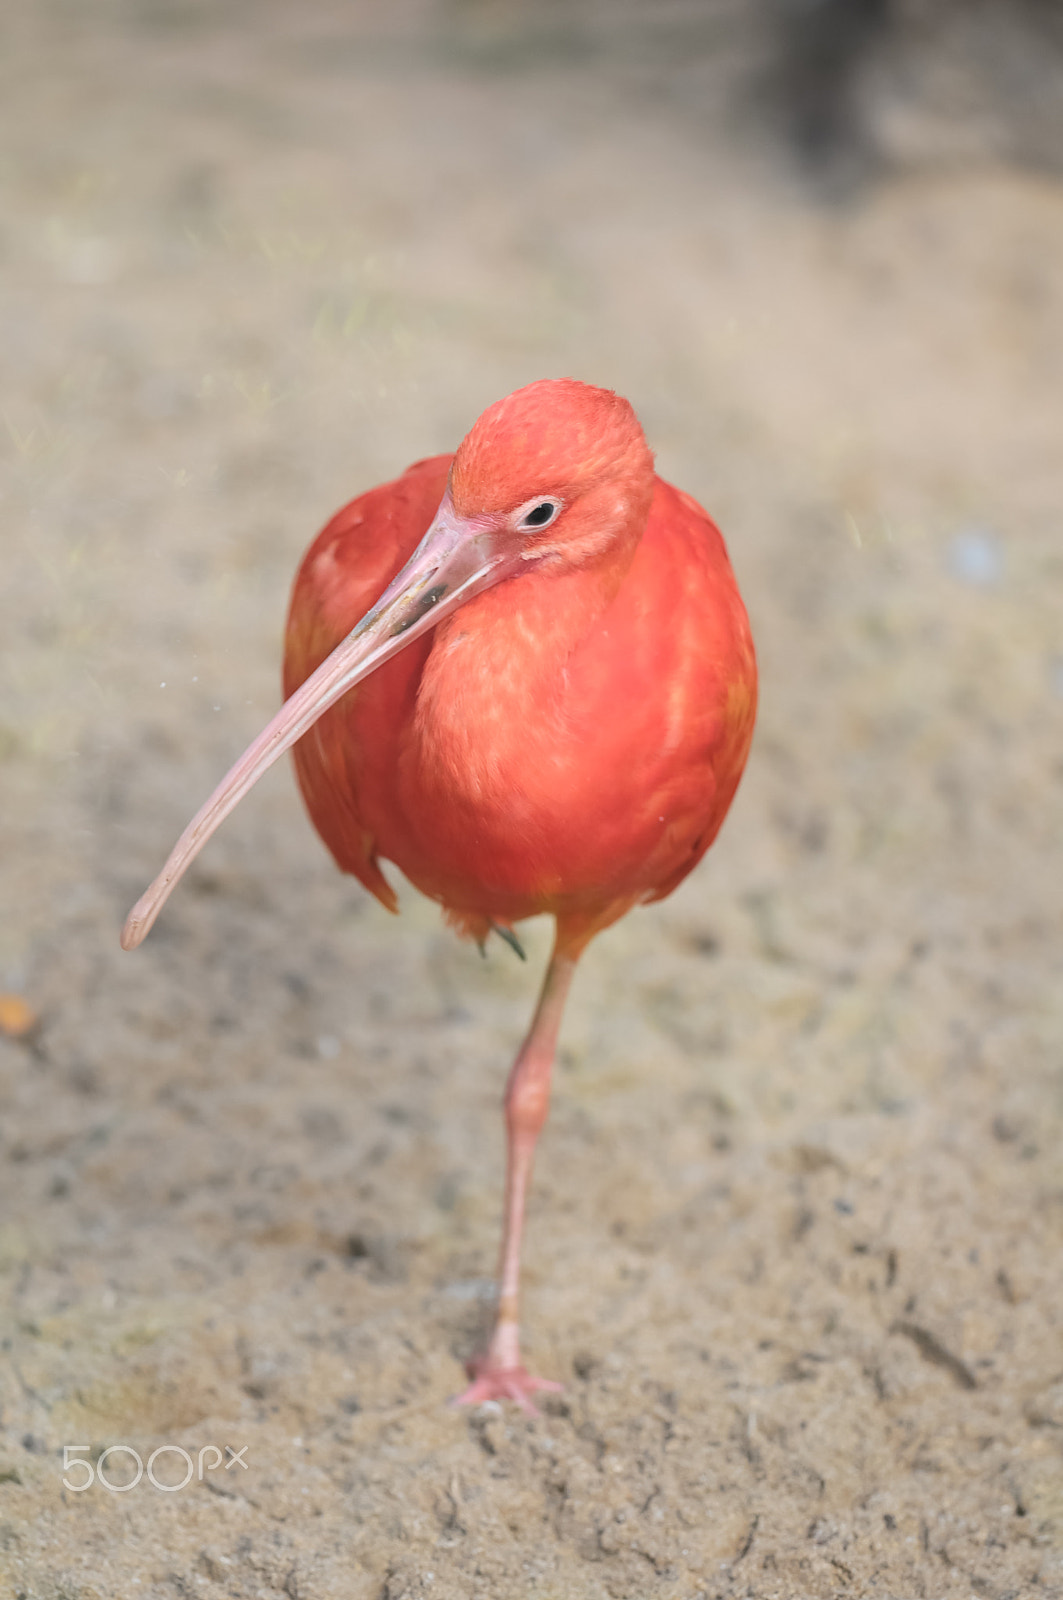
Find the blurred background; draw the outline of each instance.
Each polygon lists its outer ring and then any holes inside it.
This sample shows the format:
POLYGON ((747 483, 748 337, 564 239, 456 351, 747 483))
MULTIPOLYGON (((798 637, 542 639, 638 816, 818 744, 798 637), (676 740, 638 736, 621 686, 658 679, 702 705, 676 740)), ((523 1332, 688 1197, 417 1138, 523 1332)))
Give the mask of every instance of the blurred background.
MULTIPOLYGON (((0 17, 2 680, 0 695, 0 1283, 0 1565, 17 1595, 367 1597, 1063 1593, 1060 848, 1062 766, 1063 13, 1053 0, 307 0, 38 3, 0 17), (407 887, 397 922, 336 874, 278 768, 228 823, 135 957, 117 950, 120 922, 207 791, 276 707, 286 594, 303 548, 337 505, 424 455, 453 448, 486 404, 533 378, 568 375, 617 388, 636 405, 663 475, 701 499, 723 529, 752 617, 762 670, 762 712, 748 777, 711 858, 669 902, 630 917, 589 951, 567 1024, 556 1101, 539 1163, 529 1242, 529 1362, 567 1385, 544 1422, 445 1412, 488 1313, 502 1175, 499 1094, 538 980, 500 947, 482 964, 407 887), (250 1444, 248 1477, 175 1491, 64 1491, 62 1446, 250 1444)), ((533 969, 549 930, 531 927, 533 969)))

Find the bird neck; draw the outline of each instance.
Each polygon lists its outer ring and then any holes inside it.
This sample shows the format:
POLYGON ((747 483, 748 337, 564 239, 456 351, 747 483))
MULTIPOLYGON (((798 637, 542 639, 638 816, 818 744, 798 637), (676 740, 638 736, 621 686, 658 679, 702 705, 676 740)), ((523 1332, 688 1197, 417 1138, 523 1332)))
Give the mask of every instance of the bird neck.
POLYGON ((573 654, 595 629, 622 582, 639 542, 636 534, 629 547, 615 548, 609 561, 577 566, 545 562, 475 598, 439 625, 421 675, 413 730, 419 764, 431 783, 444 780, 449 801, 459 789, 472 800, 494 795, 500 801, 530 764, 548 771, 559 743, 567 739, 567 666, 573 654))
MULTIPOLYGON (((571 563, 545 561, 473 599, 437 627, 418 682, 414 716, 406 734, 400 781, 399 807, 426 854, 469 865, 469 851, 487 852, 493 865, 476 868, 505 881, 512 849, 541 849, 543 818, 553 813, 557 788, 587 736, 571 694, 574 656, 608 624, 607 612, 638 547, 638 533, 613 548, 607 561, 571 563)), ((448 891, 441 879, 436 888, 444 900, 448 891)))
POLYGON ((559 681, 570 655, 589 634, 618 591, 634 559, 641 530, 625 530, 611 542, 607 555, 593 563, 573 564, 548 559, 475 598, 438 627, 429 663, 439 668, 445 661, 464 653, 464 665, 456 669, 491 676, 500 687, 513 682, 538 692, 549 681, 559 681))

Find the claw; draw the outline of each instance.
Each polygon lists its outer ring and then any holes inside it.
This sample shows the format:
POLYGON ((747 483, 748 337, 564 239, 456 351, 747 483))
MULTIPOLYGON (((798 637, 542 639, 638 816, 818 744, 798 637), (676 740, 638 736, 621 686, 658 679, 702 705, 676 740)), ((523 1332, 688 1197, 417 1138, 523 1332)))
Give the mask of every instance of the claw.
POLYGON ((489 924, 493 931, 508 944, 522 961, 526 961, 526 954, 517 936, 512 928, 493 921, 489 924))
POLYGON ((491 1368, 482 1360, 468 1363, 468 1373, 473 1380, 466 1390, 448 1403, 453 1407, 468 1405, 475 1406, 488 1401, 509 1400, 517 1404, 526 1415, 537 1418, 540 1414, 530 1397, 535 1392, 562 1393, 563 1385, 555 1381, 534 1376, 523 1367, 491 1368))

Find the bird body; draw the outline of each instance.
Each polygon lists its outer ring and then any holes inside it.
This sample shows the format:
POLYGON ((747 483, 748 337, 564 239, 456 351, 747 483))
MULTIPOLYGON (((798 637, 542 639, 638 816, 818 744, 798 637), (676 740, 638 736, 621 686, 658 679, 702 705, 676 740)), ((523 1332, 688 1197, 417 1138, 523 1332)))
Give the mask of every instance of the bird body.
MULTIPOLYGON (((544 912, 603 928, 636 902, 661 898, 685 876, 712 842, 731 801, 745 761, 755 710, 755 665, 744 611, 718 529, 694 501, 656 478, 647 524, 614 594, 566 570, 538 569, 480 595, 379 669, 325 713, 293 751, 309 815, 341 868, 355 875, 391 910, 397 904, 377 859, 394 861, 418 888, 444 905, 456 925, 482 940, 489 929, 544 912)), ((304 557, 293 591, 286 637, 284 689, 289 696, 346 636, 416 549, 442 497, 453 456, 416 463, 398 480, 351 501, 323 530, 304 557)))
POLYGON ((631 406, 615 394, 566 379, 532 384, 488 408, 452 456, 436 456, 351 502, 324 528, 303 559, 290 602, 284 662, 285 704, 186 828, 162 872, 127 918, 122 944, 138 945, 181 875, 223 818, 274 761, 290 748, 310 816, 335 859, 393 911, 398 905, 379 863, 389 859, 442 907, 458 931, 484 941, 492 928, 512 939, 512 924, 540 912, 556 918, 555 943, 532 1024, 511 1071, 506 1092, 507 1178, 496 1323, 486 1352, 472 1363, 463 1402, 509 1397, 529 1411, 533 1392, 558 1385, 528 1373, 520 1361, 518 1305, 522 1230, 535 1146, 545 1120, 558 1028, 577 960, 588 940, 635 904, 665 896, 686 876, 716 836, 739 782, 753 733, 757 671, 748 623, 720 533, 696 501, 655 477, 652 457, 631 406))

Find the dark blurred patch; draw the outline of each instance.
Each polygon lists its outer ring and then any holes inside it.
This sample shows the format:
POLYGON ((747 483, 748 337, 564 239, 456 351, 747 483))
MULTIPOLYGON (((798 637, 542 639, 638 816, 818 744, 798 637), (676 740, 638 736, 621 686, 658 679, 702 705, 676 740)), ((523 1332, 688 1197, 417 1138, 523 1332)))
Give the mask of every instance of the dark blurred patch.
POLYGON ((764 70, 755 78, 754 110, 820 191, 830 198, 846 198, 879 170, 946 164, 954 166, 987 159, 1011 161, 1057 174, 1063 172, 1063 6, 1056 0, 765 0, 757 10, 766 26, 764 70))
MULTIPOLYGON (((534 165, 540 149, 581 134, 556 118, 549 94, 555 80, 573 79, 612 85, 636 118, 644 107, 663 108, 705 145, 764 144, 798 171, 811 189, 831 201, 854 197, 878 172, 1001 159, 1063 174, 1063 0, 667 0, 429 0, 413 8, 314 0, 303 8, 308 23, 285 34, 291 60, 310 72, 373 80, 399 79, 408 71, 540 80, 545 88, 542 140, 527 143, 521 158, 534 165)), ((187 228, 200 229, 215 217, 225 189, 221 167, 212 160, 189 157, 162 196, 162 206, 187 228)), ((202 26, 210 8, 166 0, 128 6, 131 27, 156 32, 202 26)), ((266 128, 272 116, 257 99, 242 109, 266 128)), ((281 0, 259 7, 287 16, 281 0)))
POLYGON ((895 13, 894 0, 771 0, 775 16, 775 47, 764 85, 764 98, 788 144, 808 171, 835 192, 847 192, 869 173, 876 161, 875 144, 866 121, 861 95, 861 69, 884 35, 895 13))

